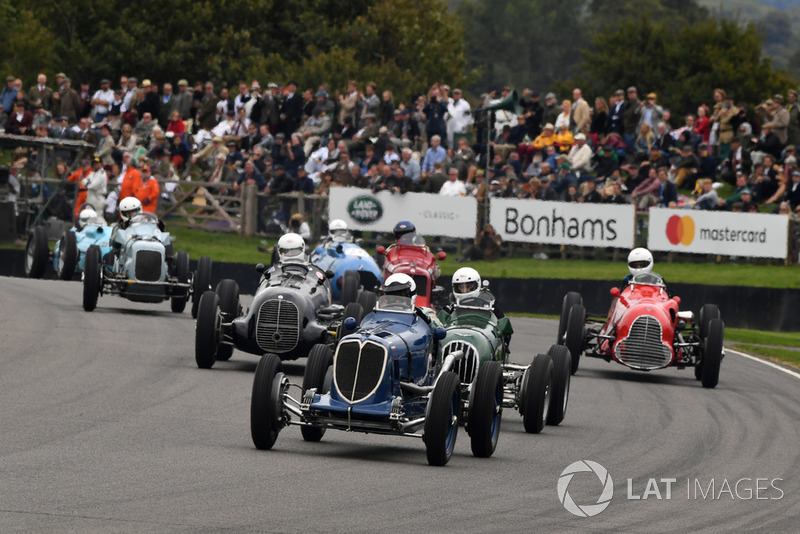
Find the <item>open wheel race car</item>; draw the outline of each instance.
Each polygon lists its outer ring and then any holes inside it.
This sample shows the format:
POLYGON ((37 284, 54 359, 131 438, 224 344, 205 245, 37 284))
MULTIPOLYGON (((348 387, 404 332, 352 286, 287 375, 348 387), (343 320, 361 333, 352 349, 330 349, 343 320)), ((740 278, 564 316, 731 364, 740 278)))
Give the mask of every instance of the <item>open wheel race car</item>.
POLYGON ((100 247, 101 257, 111 251, 110 239, 111 228, 104 224, 89 224, 79 230, 74 227, 67 229, 60 240, 56 243, 53 253, 50 253, 48 235, 46 229, 42 226, 35 226, 29 233, 26 249, 25 264, 25 275, 31 278, 40 278, 44 276, 47 268, 47 264, 51 261, 59 279, 64 280, 72 280, 75 274, 83 271, 86 253, 91 244, 100 247))
POLYGON ((83 306, 86 311, 93 311, 96 307, 100 294, 117 294, 131 301, 152 303, 170 300, 172 312, 182 313, 188 301, 192 299, 192 317, 196 316, 199 297, 206 288, 210 287, 211 273, 211 260, 207 257, 200 257, 195 273, 191 271, 189 257, 186 252, 180 251, 172 257, 174 247, 169 233, 162 231, 155 215, 148 213, 140 213, 133 216, 127 229, 118 227, 112 239, 112 247, 118 250, 104 255, 99 245, 90 245, 86 252, 83 276, 83 306))
MULTIPOLYGON (((458 301, 451 311, 441 310, 438 316, 447 329, 442 351, 444 356, 457 351, 463 352, 463 356, 452 369, 458 374, 461 383, 464 418, 468 433, 474 423, 479 424, 486 415, 471 409, 474 399, 486 395, 487 389, 501 401, 501 407, 517 409, 522 416, 525 430, 530 433, 540 433, 545 424, 557 425, 562 422, 566 412, 570 384, 571 356, 565 346, 552 345, 546 354, 536 354, 529 366, 509 362, 509 352, 503 338, 514 332, 507 317, 497 318, 494 313, 494 298, 490 292, 483 290, 473 297, 458 301)), ((473 449, 484 447, 482 443, 476 443, 473 436, 473 449)))
POLYGON ((436 286, 436 278, 441 274, 437 261, 445 260, 447 255, 443 250, 434 255, 427 246, 424 237, 413 232, 402 235, 396 243, 386 248, 382 246, 377 247, 376 252, 386 257, 383 266, 383 275, 384 279, 395 273, 404 273, 412 277, 416 283, 417 295, 416 305, 423 307, 433 307, 436 296, 444 293, 443 288, 436 286))
MULTIPOLYGON (((257 366, 251 403, 251 436, 258 449, 272 449, 280 430, 289 425, 299 425, 305 441, 319 441, 327 429, 410 436, 424 439, 429 465, 445 465, 452 455, 461 418, 462 394, 459 377, 451 369, 463 356, 463 351, 453 351, 446 358, 441 358, 440 343, 447 333, 427 312, 414 306, 412 298, 395 295, 383 295, 378 298, 374 312, 367 315, 356 332, 341 338, 334 353, 329 345, 316 345, 309 355, 302 386, 291 383, 282 371, 280 358, 274 354, 265 354, 257 366)), ((493 450, 502 410, 502 401, 493 385, 473 396, 472 411, 486 415, 469 430, 474 442, 484 443, 484 448, 472 449, 476 456, 489 456, 493 450)), ((344 325, 349 328, 357 326, 355 318, 347 318, 344 325)))
POLYGON ((564 297, 559 325, 558 342, 567 346, 572 355, 572 372, 577 371, 581 354, 617 362, 634 370, 648 371, 670 367, 694 367, 696 379, 700 380, 704 388, 714 388, 718 383, 721 360, 724 356, 723 344, 724 326, 718 307, 713 304, 704 304, 697 316, 692 311, 679 311, 680 297, 669 297, 662 277, 654 273, 635 274, 623 291, 615 287, 610 290, 613 301, 607 317, 587 317, 581 295, 572 291, 564 297))
POLYGON ((284 360, 306 357, 316 344, 330 345, 345 333, 342 324, 345 317, 353 317, 359 322, 366 308, 369 312, 375 304, 375 294, 364 290, 356 302, 345 306, 331 304, 331 289, 329 279, 333 271, 324 272, 310 263, 285 263, 275 265, 268 270, 263 264, 257 264, 256 271, 262 276, 249 309, 244 309, 239 300, 239 286, 234 280, 226 279, 219 283, 215 291, 206 291, 200 299, 196 325, 195 357, 198 367, 209 369, 218 361, 226 361, 231 358, 234 348, 259 356, 269 352, 284 360))
POLYGON ((309 258, 312 263, 324 271, 331 270, 334 274, 331 283, 332 296, 334 300, 339 301, 344 305, 357 301, 359 292, 363 289, 368 290, 374 290, 380 286, 382 279, 381 271, 374 259, 356 243, 345 241, 331 240, 316 247, 309 258))

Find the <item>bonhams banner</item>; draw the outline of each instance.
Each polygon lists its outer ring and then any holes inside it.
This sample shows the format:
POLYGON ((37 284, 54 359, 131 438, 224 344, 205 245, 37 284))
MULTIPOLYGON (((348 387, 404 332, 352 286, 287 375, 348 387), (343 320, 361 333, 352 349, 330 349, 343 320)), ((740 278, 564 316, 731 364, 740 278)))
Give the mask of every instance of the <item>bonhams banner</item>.
POLYGON ((353 229, 390 232, 399 221, 406 220, 411 221, 422 235, 474 238, 477 231, 477 203, 474 197, 449 197, 426 193, 393 194, 384 190, 374 195, 369 189, 339 187, 330 189, 329 210, 329 220, 342 219, 353 229))
POLYGON ((490 221, 496 232, 500 234, 504 240, 538 243, 601 247, 632 248, 634 243, 635 215, 634 207, 630 205, 576 203, 515 199, 491 198, 490 221))
POLYGON ((649 217, 648 247, 652 250, 740 256, 782 258, 787 257, 788 237, 788 218, 782 215, 672 209, 650 209, 649 217))

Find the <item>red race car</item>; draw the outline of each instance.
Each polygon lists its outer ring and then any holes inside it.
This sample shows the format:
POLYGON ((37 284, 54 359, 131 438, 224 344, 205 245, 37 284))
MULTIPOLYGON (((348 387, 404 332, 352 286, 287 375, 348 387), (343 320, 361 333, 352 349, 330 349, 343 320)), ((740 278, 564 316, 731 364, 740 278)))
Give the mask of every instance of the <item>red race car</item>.
POLYGON ((433 307, 433 301, 439 293, 444 294, 443 288, 435 286, 436 278, 441 274, 437 262, 446 259, 446 253, 442 250, 434 255, 427 246, 423 237, 415 232, 409 232, 401 235, 395 244, 386 248, 382 246, 377 247, 376 252, 386 257, 383 266, 383 280, 394 273, 402 273, 407 274, 415 280, 417 293, 416 306, 425 307, 433 307))
POLYGON ((659 275, 650 272, 634 275, 622 291, 615 286, 610 292, 613 299, 607 318, 587 317, 581 294, 572 291, 564 297, 558 332, 558 343, 567 346, 572 355, 572 373, 576 372, 581 354, 617 362, 634 370, 648 371, 670 367, 694 367, 696 379, 700 380, 704 388, 714 388, 718 383, 721 360, 724 356, 723 344, 724 326, 718 307, 713 304, 704 304, 697 317, 692 311, 679 311, 680 298, 668 296, 664 281, 659 275))

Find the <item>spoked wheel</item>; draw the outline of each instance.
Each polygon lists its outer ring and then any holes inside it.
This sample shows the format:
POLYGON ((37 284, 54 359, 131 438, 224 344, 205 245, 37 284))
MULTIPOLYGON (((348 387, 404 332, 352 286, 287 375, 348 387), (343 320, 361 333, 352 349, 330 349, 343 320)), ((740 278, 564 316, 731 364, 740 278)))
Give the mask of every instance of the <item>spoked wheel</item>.
POLYGON ((428 403, 426 417, 424 425, 424 438, 429 465, 440 466, 446 465, 452 455, 455 445, 457 435, 461 404, 460 393, 460 383, 458 375, 449 371, 440 375, 437 381, 428 403))
POLYGON ((557 344, 564 344, 564 335, 566 332, 568 320, 568 315, 570 310, 574 305, 583 304, 582 297, 579 292, 568 292, 564 297, 562 303, 562 308, 559 322, 557 344))
POLYGON ((26 248, 25 273, 28 278, 42 278, 45 272, 49 256, 49 249, 47 233, 44 227, 40 226, 36 226, 29 232, 26 248))
MULTIPOLYGON (((179 282, 188 284, 190 277, 189 255, 184 251, 180 251, 175 255, 174 262, 174 273, 179 282)), ((189 288, 179 290, 181 293, 171 298, 171 310, 175 313, 182 313, 185 309, 189 296, 189 288)))
POLYGON ((571 374, 575 374, 578 369, 580 358, 583 350, 584 332, 584 328, 586 313, 583 304, 573 305, 569 312, 564 344, 568 349, 572 357, 571 368, 571 374))
POLYGON ((202 295, 205 291, 211 288, 211 271, 212 263, 209 257, 201 257, 198 262, 197 269, 194 276, 192 291, 192 306, 191 310, 192 318, 197 318, 199 302, 202 295))
POLYGON ((723 321, 719 318, 714 318, 709 321, 707 336, 704 342, 704 346, 701 375, 701 383, 704 388, 714 388, 718 383, 723 348, 724 326, 723 321))
POLYGON ((91 244, 86 253, 83 278, 83 307, 85 311, 89 312, 93 311, 96 307, 100 292, 102 288, 102 277, 101 254, 100 247, 91 244))
POLYGON ((552 425, 558 425, 563 421, 567 408, 571 375, 571 355, 568 349, 562 345, 552 345, 548 351, 548 354, 551 358, 553 362, 553 380, 551 398, 549 409, 547 416, 547 424, 552 425))
POLYGON ((477 457, 490 457, 495 451, 499 436, 502 418, 503 382, 502 365, 495 361, 487 361, 480 365, 469 399, 468 427, 473 455, 477 457))
POLYGON ((219 345, 220 318, 219 307, 219 298, 215 292, 210 290, 203 293, 199 303, 196 323, 195 342, 195 356, 198 367, 204 369, 210 369, 216 362, 219 345))
POLYGON ((283 407, 282 400, 284 374, 281 371, 281 361, 277 355, 268 353, 263 356, 257 366, 255 374, 251 402, 251 436, 254 444, 258 449, 265 450, 271 449, 274 444, 281 429, 280 419, 283 407))
POLYGON ((553 363, 551 357, 546 354, 537 354, 534 358, 532 363, 524 373, 519 405, 523 418, 524 429, 529 433, 539 433, 544 427, 550 408, 553 379, 553 363))
POLYGON ((341 304, 347 306, 348 304, 357 302, 360 285, 360 278, 358 272, 353 270, 344 272, 342 277, 341 294, 341 304))
MULTIPOLYGON (((312 349, 308 357, 303 378, 302 389, 304 394, 310 389, 315 388, 318 394, 328 393, 326 385, 326 376, 331 365, 333 354, 331 349, 328 345, 320 344, 316 344, 312 349)), ((325 433, 325 427, 301 426, 301 433, 305 441, 319 442, 325 433)))
POLYGON ((57 264, 58 266, 58 278, 61 280, 72 280, 78 261, 77 235, 72 231, 68 231, 64 233, 59 245, 59 252, 57 264))
MULTIPOLYGON (((219 297, 220 320, 225 323, 229 323, 234 319, 240 315, 241 308, 239 298, 240 291, 238 285, 234 280, 228 279, 224 279, 217 284, 216 292, 219 297)), ((233 345, 225 344, 218 344, 216 359, 220 361, 228 361, 232 355, 234 349, 233 345)))

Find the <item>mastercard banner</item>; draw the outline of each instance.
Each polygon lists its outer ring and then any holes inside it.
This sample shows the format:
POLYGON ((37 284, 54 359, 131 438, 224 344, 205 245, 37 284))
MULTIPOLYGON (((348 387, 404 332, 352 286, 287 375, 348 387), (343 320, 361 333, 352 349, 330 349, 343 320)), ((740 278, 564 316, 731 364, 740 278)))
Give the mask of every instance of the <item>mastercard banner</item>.
POLYGON ((780 215, 743 213, 681 209, 654 208, 649 211, 648 246, 651 250, 739 256, 785 258, 788 252, 788 217, 780 215))

